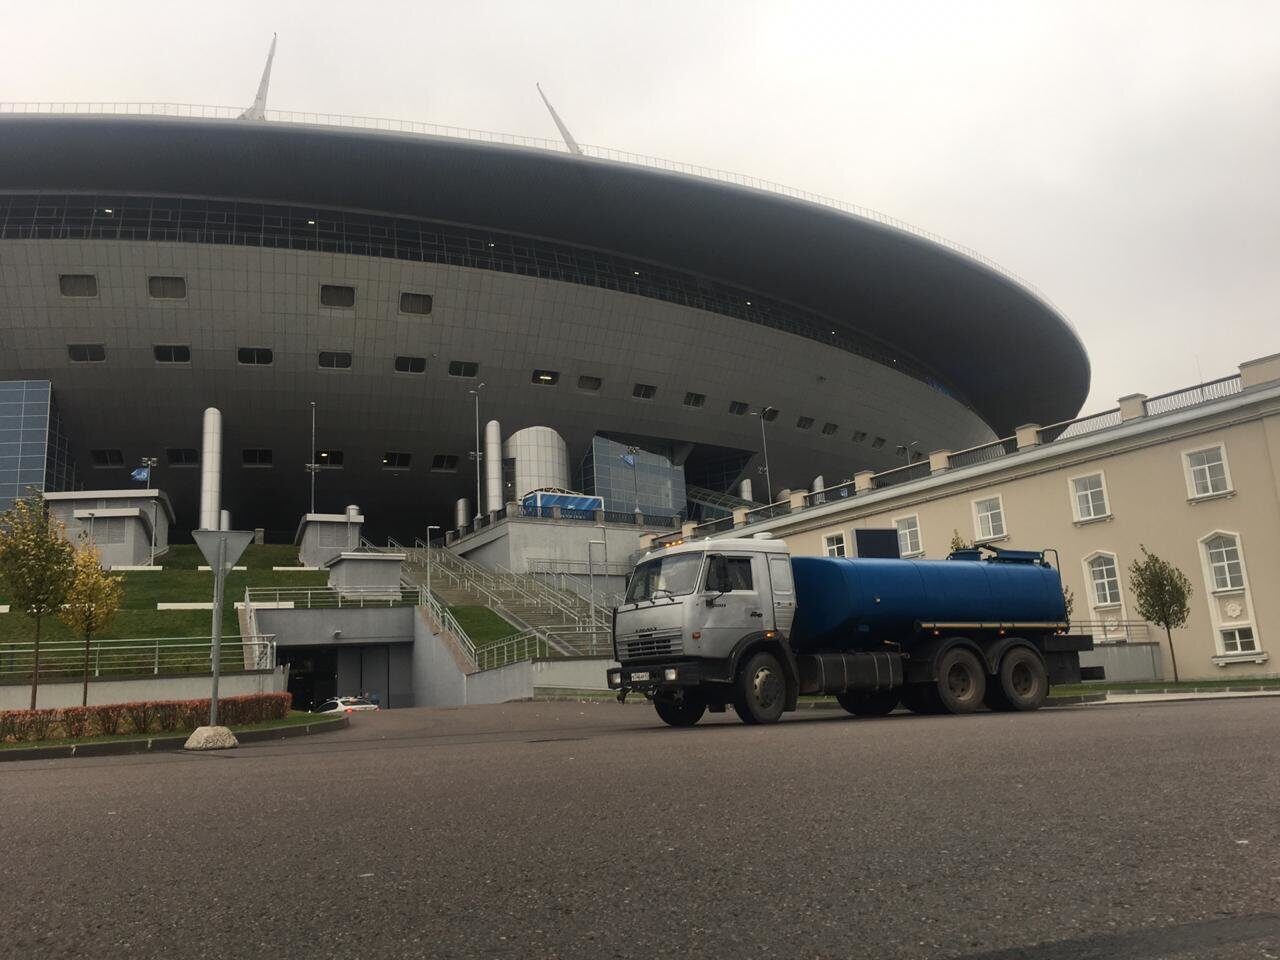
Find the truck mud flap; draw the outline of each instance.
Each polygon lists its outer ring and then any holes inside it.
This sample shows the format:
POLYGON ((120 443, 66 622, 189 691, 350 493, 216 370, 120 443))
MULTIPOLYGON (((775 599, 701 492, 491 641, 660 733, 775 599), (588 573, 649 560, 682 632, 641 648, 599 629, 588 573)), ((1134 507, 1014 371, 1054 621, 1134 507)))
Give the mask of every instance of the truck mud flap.
POLYGON ((1042 644, 1045 653, 1069 652, 1082 652, 1092 650, 1094 646, 1092 636, 1085 634, 1052 634, 1044 637, 1042 644))
POLYGON ((1086 680, 1096 680, 1105 679, 1103 666, 1081 667, 1079 660, 1079 654, 1073 650, 1046 653, 1045 659, 1050 685, 1076 684, 1086 680))
POLYGON ((875 652, 846 654, 798 654, 796 658, 799 677, 799 692, 803 694, 819 693, 872 692, 894 688, 902 684, 902 656, 896 653, 875 652))

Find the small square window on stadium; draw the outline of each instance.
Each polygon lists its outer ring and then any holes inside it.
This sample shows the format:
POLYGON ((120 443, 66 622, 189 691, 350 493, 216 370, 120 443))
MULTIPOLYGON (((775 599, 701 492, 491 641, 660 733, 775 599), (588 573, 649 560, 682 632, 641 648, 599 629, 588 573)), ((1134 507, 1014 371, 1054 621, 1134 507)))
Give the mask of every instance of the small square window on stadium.
POLYGON ((383 469, 390 470, 405 470, 409 469, 411 461, 411 454, 406 452, 401 452, 389 451, 383 454, 382 463, 383 469))
POLYGON ((688 407, 698 408, 704 406, 706 399, 706 395, 693 392, 687 392, 684 398, 683 404, 688 407))
POLYGON ((256 347, 239 347, 237 353, 238 363, 245 365, 271 365, 273 361, 273 352, 272 348, 256 347))
POLYGON ((315 451, 315 458, 314 462, 323 468, 330 468, 334 469, 341 468, 344 463, 344 454, 342 450, 329 449, 315 451))
POLYGON ((600 390, 602 386, 602 378, 588 375, 583 375, 578 377, 578 388, 585 391, 596 392, 600 390))
POLYGON ((166 448, 165 452, 167 464, 172 467, 193 467, 199 465, 199 452, 194 448, 166 448))
POLYGON ((825 422, 822 428, 822 434, 827 436, 834 435, 838 430, 838 424, 831 422, 825 422))
POLYGON ((267 448, 246 448, 242 450, 242 464, 247 467, 269 467, 273 465, 273 453, 271 449, 267 448))
POLYGON ((428 315, 432 312, 433 302, 432 296, 427 294, 402 291, 400 295, 400 312, 405 314, 428 315))
POLYGON ((559 373, 555 371, 536 369, 532 371, 531 380, 532 383, 546 385, 554 385, 558 383, 559 377, 559 373))
POLYGON ((91 274, 66 274, 59 276, 59 288, 62 296, 72 298, 92 298, 98 296, 98 289, 96 276, 91 274))
POLYGON ((352 356, 351 352, 331 351, 320 351, 318 357, 318 364, 321 369, 350 369, 352 365, 352 356))
POLYGON ((153 352, 156 362, 163 363, 171 363, 188 364, 191 360, 191 354, 189 345, 154 345, 153 352))
POLYGON ((448 373, 451 376, 461 378, 476 378, 478 375, 478 362, 464 361, 460 361, 454 360, 449 362, 448 373))
POLYGON ((886 442, 885 438, 881 437, 876 437, 873 441, 871 445, 873 449, 878 449, 883 447, 886 442))
POLYGON ((394 370, 399 373, 420 374, 424 373, 426 368, 426 359, 423 357, 401 356, 396 356, 394 362, 394 370))
POLYGON ((355 304, 355 288, 348 286, 323 284, 320 290, 320 302, 322 306, 341 308, 353 308, 355 304))
POLYGON ((852 435, 852 441, 859 443, 865 441, 867 434, 865 431, 855 430, 852 435))
POLYGON ((655 385, 640 383, 636 383, 633 387, 633 397, 641 399, 652 399, 656 394, 657 389, 655 385))
POLYGON ((747 414, 749 407, 747 403, 739 401, 731 401, 728 408, 728 412, 733 415, 739 415, 739 416, 747 414))
POLYGON ((814 423, 814 418, 805 416, 800 416, 795 424, 798 429, 805 430, 810 429, 814 423))
POLYGON ((99 344, 72 344, 67 347, 70 362, 81 363, 104 362, 106 358, 104 345, 99 344))
POLYGON ((432 472, 456 472, 458 467, 459 457, 456 455, 435 455, 432 459, 431 467, 430 468, 432 472))
POLYGON ((104 468, 123 467, 124 459, 121 449, 91 449, 90 454, 91 464, 96 468, 104 468))
POLYGON ((181 276, 152 276, 148 278, 148 295, 153 299, 170 300, 182 300, 186 298, 186 287, 185 278, 181 276))
POLYGON ((764 410, 761 415, 766 422, 771 422, 775 420, 781 412, 776 408, 769 407, 764 410))

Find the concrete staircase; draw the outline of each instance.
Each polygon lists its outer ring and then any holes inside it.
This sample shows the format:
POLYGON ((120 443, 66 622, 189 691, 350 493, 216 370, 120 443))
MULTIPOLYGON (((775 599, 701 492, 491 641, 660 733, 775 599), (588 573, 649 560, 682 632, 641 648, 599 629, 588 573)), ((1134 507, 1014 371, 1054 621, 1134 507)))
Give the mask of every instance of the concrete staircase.
POLYGON ((486 569, 441 547, 429 546, 420 541, 412 548, 391 544, 390 548, 406 554, 405 577, 416 585, 427 586, 429 562, 431 593, 446 605, 485 605, 513 624, 513 630, 531 631, 546 642, 550 650, 565 656, 602 656, 611 654, 611 624, 609 611, 570 591, 556 589, 532 576, 486 569))

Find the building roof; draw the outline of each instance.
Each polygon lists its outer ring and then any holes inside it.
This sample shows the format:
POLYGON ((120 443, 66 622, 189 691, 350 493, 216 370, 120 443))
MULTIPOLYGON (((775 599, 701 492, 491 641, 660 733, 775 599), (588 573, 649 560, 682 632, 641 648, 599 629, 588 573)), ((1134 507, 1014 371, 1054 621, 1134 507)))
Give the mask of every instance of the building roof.
POLYGON ((1002 436, 1021 422, 1053 423, 1074 417, 1088 392, 1090 370, 1084 347, 1066 320, 1046 301, 1011 277, 966 255, 902 229, 814 202, 674 171, 529 147, 436 136, 274 122, 111 116, 44 116, 11 114, 0 117, 0 191, 198 196, 325 207, 418 218, 549 240, 679 270, 798 307, 830 321, 833 329, 876 339, 930 371, 1002 436))

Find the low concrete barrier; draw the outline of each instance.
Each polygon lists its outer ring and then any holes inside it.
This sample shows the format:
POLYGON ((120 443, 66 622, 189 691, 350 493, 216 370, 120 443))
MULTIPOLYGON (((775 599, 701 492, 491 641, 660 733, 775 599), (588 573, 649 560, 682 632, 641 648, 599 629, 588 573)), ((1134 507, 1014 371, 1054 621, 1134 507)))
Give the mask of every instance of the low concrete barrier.
MULTIPOLYGON (((91 679, 89 686, 89 704, 94 705, 153 700, 180 700, 210 697, 211 679, 210 674, 189 674, 180 676, 145 677, 126 679, 91 679)), ((220 674, 219 693, 221 697, 284 691, 285 678, 283 668, 262 671, 225 673, 220 674)), ((80 680, 42 681, 37 692, 37 708, 61 708, 81 705, 82 684, 80 680)), ((0 710, 16 710, 29 708, 30 703, 30 683, 0 683, 0 710)))

